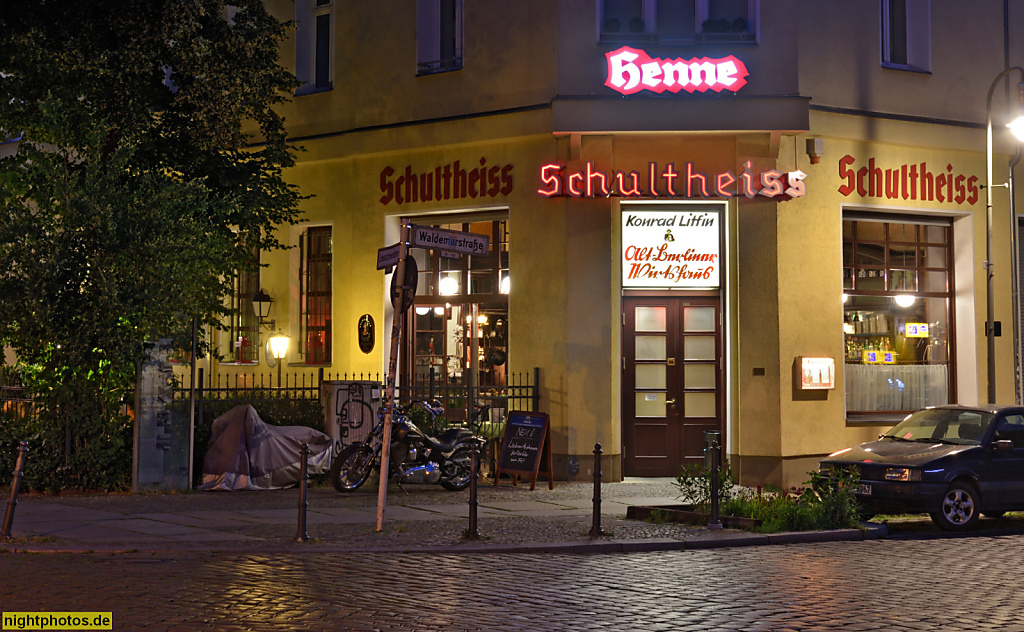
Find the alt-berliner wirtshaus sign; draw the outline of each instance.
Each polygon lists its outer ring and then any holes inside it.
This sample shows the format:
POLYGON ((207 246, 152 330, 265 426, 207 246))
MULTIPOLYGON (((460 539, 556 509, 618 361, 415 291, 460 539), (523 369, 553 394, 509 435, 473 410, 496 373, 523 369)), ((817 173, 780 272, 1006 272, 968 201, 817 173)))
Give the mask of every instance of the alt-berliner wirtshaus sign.
POLYGON ((746 85, 748 73, 744 63, 733 55, 721 58, 696 57, 685 60, 681 58, 668 59, 652 58, 642 50, 625 47, 606 53, 607 65, 606 86, 624 95, 630 95, 646 89, 656 93, 669 92, 676 93, 683 91, 688 93, 725 90, 735 92, 746 85))
POLYGON ((622 214, 622 288, 717 288, 720 284, 720 230, 721 212, 712 209, 651 211, 645 210, 634 211, 624 208, 622 214))

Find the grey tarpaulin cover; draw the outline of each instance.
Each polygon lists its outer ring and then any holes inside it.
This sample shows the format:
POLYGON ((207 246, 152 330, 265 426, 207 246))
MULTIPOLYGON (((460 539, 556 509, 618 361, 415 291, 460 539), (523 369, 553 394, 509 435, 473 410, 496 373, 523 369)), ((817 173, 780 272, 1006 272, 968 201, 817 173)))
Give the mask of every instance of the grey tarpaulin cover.
POLYGON ((300 426, 272 426, 262 421, 254 408, 248 405, 242 405, 229 410, 214 421, 203 468, 202 490, 257 490, 280 489, 297 484, 301 477, 301 444, 306 443, 309 449, 307 472, 311 475, 328 471, 330 466, 332 442, 331 436, 314 429, 300 426))

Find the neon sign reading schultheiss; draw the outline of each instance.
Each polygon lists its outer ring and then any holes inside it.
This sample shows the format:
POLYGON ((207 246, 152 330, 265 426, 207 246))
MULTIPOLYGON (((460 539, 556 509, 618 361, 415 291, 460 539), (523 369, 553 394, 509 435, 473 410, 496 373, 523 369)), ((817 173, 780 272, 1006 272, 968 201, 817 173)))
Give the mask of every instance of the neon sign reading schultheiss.
POLYGON ((621 94, 628 95, 644 90, 660 93, 667 91, 677 94, 681 89, 689 93, 727 90, 735 92, 745 85, 748 72, 743 62, 732 55, 722 58, 692 58, 686 61, 680 58, 670 59, 650 58, 644 51, 627 47, 606 53, 608 69, 605 85, 621 94))

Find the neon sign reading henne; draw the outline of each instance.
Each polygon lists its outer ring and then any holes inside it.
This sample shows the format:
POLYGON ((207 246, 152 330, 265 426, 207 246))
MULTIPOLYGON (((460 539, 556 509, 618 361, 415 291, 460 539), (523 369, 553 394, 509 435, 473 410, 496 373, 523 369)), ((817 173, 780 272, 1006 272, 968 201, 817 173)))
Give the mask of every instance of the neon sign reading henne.
POLYGON ((743 62, 732 55, 722 58, 695 58, 684 60, 680 58, 670 59, 650 58, 644 51, 627 47, 606 53, 608 69, 605 85, 626 96, 645 90, 661 93, 667 91, 674 93, 684 90, 689 93, 727 90, 735 92, 745 85, 748 72, 743 62))

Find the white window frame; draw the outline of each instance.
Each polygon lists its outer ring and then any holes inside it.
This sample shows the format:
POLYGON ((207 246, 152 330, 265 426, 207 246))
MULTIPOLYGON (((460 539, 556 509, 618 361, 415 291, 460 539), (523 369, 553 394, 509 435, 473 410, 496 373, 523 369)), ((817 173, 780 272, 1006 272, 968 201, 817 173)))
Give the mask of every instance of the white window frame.
POLYGON ((428 75, 462 69, 463 65, 464 37, 464 0, 454 0, 454 49, 451 59, 442 59, 441 37, 443 30, 441 24, 441 0, 417 0, 417 75, 428 75))
POLYGON ((921 72, 931 72, 931 39, 930 0, 905 0, 906 10, 906 63, 897 63, 892 60, 892 27, 890 17, 890 7, 893 0, 880 0, 881 34, 881 66, 888 68, 921 72))
POLYGON ((326 91, 333 89, 335 45, 335 21, 334 0, 295 0, 296 44, 295 77, 304 84, 295 91, 296 96, 326 91), (317 27, 318 17, 329 14, 329 33, 330 41, 327 48, 328 80, 325 84, 316 85, 317 57, 317 27))

